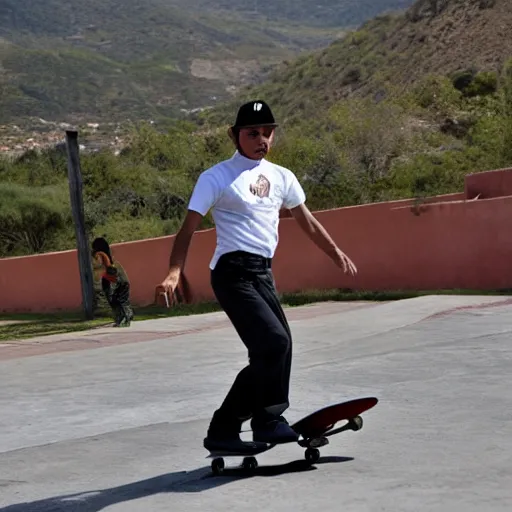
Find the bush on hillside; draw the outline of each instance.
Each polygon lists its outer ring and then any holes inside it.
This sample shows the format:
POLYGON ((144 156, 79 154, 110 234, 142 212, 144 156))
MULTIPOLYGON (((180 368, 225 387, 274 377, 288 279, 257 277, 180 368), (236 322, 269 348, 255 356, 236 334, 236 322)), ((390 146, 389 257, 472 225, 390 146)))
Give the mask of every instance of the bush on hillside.
POLYGON ((370 100, 354 100, 350 102, 340 103, 330 110, 329 115, 335 127, 334 141, 343 153, 350 169, 359 174, 369 183, 373 183, 386 175, 393 159, 398 156, 405 143, 403 113, 401 108, 389 102, 383 101, 377 104, 370 100))
POLYGON ((452 82, 449 78, 441 76, 427 76, 424 80, 420 81, 413 89, 416 103, 422 108, 427 109, 437 116, 448 117, 460 110, 461 106, 462 93, 454 87, 452 82))
POLYGON ((52 250, 54 241, 57 235, 69 222, 69 215, 65 207, 65 200, 59 190, 54 188, 41 188, 36 196, 31 188, 3 182, 0 186, 0 256, 6 256, 20 254, 32 254, 52 250))
POLYGON ((478 72, 473 69, 464 71, 453 74, 452 81, 454 88, 461 92, 466 97, 484 96, 495 93, 498 88, 498 75, 494 72, 478 72))

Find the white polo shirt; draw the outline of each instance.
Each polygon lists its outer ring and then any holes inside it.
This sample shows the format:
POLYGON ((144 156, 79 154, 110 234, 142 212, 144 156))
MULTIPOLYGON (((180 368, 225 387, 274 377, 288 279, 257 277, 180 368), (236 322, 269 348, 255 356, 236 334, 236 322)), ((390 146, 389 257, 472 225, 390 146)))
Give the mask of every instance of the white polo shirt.
POLYGON ((248 159, 236 151, 232 158, 219 163, 203 172, 199 177, 192 194, 188 208, 204 216, 211 209, 216 228, 217 238, 217 245, 210 263, 210 269, 214 269, 220 256, 228 252, 242 250, 268 258, 273 257, 278 241, 279 210, 283 207, 291 209, 305 202, 305 194, 295 175, 290 170, 272 163, 265 159, 259 160, 248 159))

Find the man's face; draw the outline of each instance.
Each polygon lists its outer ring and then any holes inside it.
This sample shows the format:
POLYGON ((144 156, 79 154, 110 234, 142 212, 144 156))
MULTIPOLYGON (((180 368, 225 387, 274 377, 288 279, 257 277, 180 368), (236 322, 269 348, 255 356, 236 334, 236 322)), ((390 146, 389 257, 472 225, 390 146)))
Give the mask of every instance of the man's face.
POLYGON ((274 127, 254 127, 252 128, 241 128, 239 134, 239 144, 244 155, 249 158, 259 160, 265 157, 269 151, 274 138, 274 127))

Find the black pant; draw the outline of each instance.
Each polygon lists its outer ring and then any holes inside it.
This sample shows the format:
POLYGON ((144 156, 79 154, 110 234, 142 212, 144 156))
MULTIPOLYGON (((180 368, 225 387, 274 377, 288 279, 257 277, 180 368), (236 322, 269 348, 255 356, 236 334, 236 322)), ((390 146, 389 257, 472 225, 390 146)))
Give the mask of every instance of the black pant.
POLYGON ((109 304, 113 311, 116 324, 120 324, 123 320, 130 322, 134 317, 130 302, 130 286, 129 282, 124 282, 113 284, 108 280, 102 277, 102 288, 109 304))
POLYGON ((226 313, 248 350, 249 363, 238 375, 223 403, 214 416, 224 428, 230 425, 238 429, 243 421, 253 417, 253 421, 266 420, 280 415, 289 407, 289 387, 292 352, 291 332, 278 298, 269 260, 259 256, 238 251, 222 255, 211 275, 211 284, 218 301, 226 313))

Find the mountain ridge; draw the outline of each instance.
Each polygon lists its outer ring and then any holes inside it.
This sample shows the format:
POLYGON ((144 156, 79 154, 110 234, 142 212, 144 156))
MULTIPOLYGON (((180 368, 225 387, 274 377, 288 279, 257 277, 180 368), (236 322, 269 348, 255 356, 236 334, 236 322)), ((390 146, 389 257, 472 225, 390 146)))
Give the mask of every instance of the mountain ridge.
MULTIPOLYGON (((258 96, 263 97, 276 106, 280 114, 290 122, 303 117, 314 117, 340 100, 357 97, 370 97, 378 102, 390 94, 402 95, 430 75, 454 77, 458 74, 467 74, 473 77, 478 73, 490 72, 499 75, 505 63, 512 55, 512 38, 508 32, 512 22, 512 3, 507 0, 420 0, 402 14, 377 16, 325 48, 283 64, 270 74, 265 83, 247 87, 240 91, 237 102, 258 96)), ((227 122, 226 111, 234 108, 234 104, 227 104, 204 116, 218 123, 227 122)))
POLYGON ((251 13, 246 2, 218 0, 215 7, 204 0, 147 0, 143 6, 134 1, 106 0, 90 0, 86 3, 76 0, 3 0, 0 6, 0 37, 11 44, 0 45, 0 122, 7 122, 28 116, 40 116, 52 120, 79 121, 85 118, 166 118, 180 116, 184 111, 214 105, 219 101, 229 99, 240 86, 262 81, 272 67, 285 59, 292 59, 301 52, 323 47, 337 38, 343 28, 332 21, 333 6, 342 5, 338 19, 354 20, 368 17, 376 11, 410 4, 412 0, 381 0, 377 3, 366 0, 362 2, 325 0, 319 3, 326 8, 321 21, 312 20, 305 1, 275 0, 270 13, 282 12, 284 17, 295 5, 294 20, 284 22, 278 15, 251 13))

